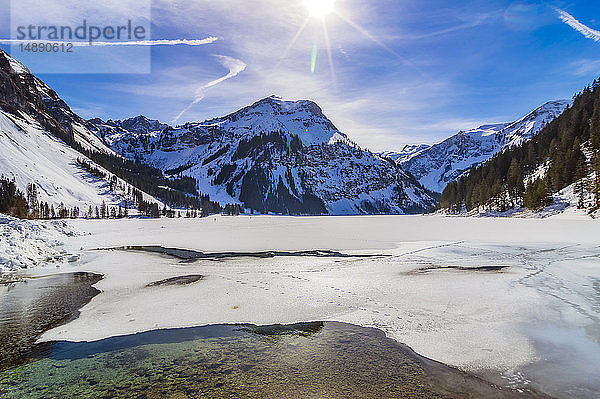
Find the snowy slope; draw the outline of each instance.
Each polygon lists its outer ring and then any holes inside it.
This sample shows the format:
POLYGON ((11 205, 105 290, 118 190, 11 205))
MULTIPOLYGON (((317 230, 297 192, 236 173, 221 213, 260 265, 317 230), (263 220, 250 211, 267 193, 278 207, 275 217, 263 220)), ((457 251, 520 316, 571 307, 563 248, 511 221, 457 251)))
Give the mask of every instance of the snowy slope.
POLYGON ((404 146, 402 150, 398 152, 394 151, 386 151, 381 153, 380 156, 388 158, 393 160, 396 162, 403 162, 409 159, 419 153, 431 147, 431 145, 427 144, 423 144, 413 145, 409 144, 404 146))
MULTIPOLYGON (((0 50, 0 174, 16 181, 18 187, 24 192, 28 184, 35 182, 38 186, 38 200, 46 202, 55 207, 62 203, 69 208, 77 206, 83 211, 90 206, 98 206, 103 202, 110 204, 121 204, 124 200, 124 192, 116 188, 111 192, 107 181, 95 177, 77 165, 77 158, 85 160, 96 168, 108 174, 106 170, 92 162, 74 148, 91 151, 115 154, 95 134, 86 127, 87 122, 74 113, 56 93, 39 79, 30 73, 27 68, 4 52, 0 50)), ((118 185, 125 186, 123 180, 117 179, 118 185)), ((150 196, 144 195, 150 201, 150 196)))
POLYGON ((131 159, 140 159, 171 174, 181 173, 198 178, 201 190, 216 201, 242 203, 246 207, 262 212, 320 214, 402 213, 427 210, 436 201, 398 166, 388 160, 359 148, 346 135, 339 131, 314 102, 306 100, 293 101, 271 96, 224 117, 150 132, 138 130, 128 131, 122 127, 129 121, 115 122, 88 121, 97 127, 96 134, 115 151, 131 159))
POLYGON ((489 159, 503 149, 526 141, 536 134, 548 123, 560 115, 572 102, 564 100, 547 102, 516 122, 505 124, 494 124, 481 126, 475 129, 460 132, 442 142, 431 147, 398 159, 399 164, 414 175, 424 187, 436 192, 442 192, 446 185, 459 177, 465 172, 489 159))
POLYGON ((78 206, 85 209, 90 205, 94 206, 99 205, 104 201, 110 204, 119 203, 122 199, 109 191, 108 183, 89 174, 77 165, 76 160, 84 156, 65 144, 42 128, 36 121, 26 116, 19 118, 0 110, 0 174, 16 181, 18 187, 22 190, 30 183, 37 183, 39 200, 47 202, 55 206, 62 203, 69 207, 78 206))

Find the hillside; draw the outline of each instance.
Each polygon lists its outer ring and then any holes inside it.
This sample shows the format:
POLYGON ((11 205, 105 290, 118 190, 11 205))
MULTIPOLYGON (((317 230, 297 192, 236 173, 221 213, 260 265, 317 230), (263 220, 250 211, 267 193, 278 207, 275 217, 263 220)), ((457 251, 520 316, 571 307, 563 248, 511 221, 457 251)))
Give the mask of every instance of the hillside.
POLYGON ((413 174, 425 188, 436 192, 442 192, 448 183, 457 179, 472 168, 481 164, 502 150, 529 140, 536 134, 549 122, 558 116, 570 105, 570 101, 562 100, 548 102, 544 104, 515 122, 509 123, 483 125, 475 129, 460 132, 438 144, 404 155, 397 157, 397 162, 406 170, 413 174))
MULTIPOLYGON (((11 181, 23 195, 31 183, 36 187, 36 202, 43 202, 50 207, 77 208, 82 211, 103 205, 149 208, 151 204, 154 214, 163 201, 175 206, 199 208, 203 207, 211 212, 220 210, 217 204, 212 204, 206 196, 197 192, 195 181, 183 179, 168 179, 158 170, 143 164, 125 159, 108 147, 88 127, 88 122, 76 115, 64 101, 54 91, 16 60, 0 49, 0 177, 8 187, 11 181)), ((14 193, 4 190, 3 197, 18 196, 14 193)), ((4 202, 0 208, 7 207, 4 202)))
POLYGON ((441 195, 440 207, 455 212, 489 209, 501 212, 521 207, 537 210, 552 204, 552 197, 559 192, 572 193, 578 207, 593 212, 598 208, 600 196, 600 84, 596 80, 592 86, 587 87, 574 98, 573 105, 529 140, 505 149, 483 165, 475 168, 456 182, 449 184, 441 195))

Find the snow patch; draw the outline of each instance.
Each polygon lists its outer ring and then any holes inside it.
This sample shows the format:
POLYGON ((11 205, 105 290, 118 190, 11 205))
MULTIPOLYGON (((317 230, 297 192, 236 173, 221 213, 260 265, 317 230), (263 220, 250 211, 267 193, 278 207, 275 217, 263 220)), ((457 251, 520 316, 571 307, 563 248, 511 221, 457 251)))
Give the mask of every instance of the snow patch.
POLYGON ((42 222, 22 220, 0 214, 0 274, 17 271, 51 263, 58 265, 79 260, 79 255, 68 253, 63 247, 63 239, 77 234, 64 221, 42 222))

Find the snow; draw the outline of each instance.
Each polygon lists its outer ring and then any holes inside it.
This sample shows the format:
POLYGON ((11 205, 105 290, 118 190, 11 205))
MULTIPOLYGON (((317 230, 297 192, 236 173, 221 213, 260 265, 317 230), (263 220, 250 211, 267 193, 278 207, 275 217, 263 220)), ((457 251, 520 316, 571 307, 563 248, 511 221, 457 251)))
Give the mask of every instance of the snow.
POLYGON ((512 123, 493 124, 485 125, 466 131, 462 131, 440 143, 424 149, 411 152, 404 156, 397 156, 397 162, 404 168, 413 174, 425 188, 437 192, 442 192, 448 183, 455 180, 473 167, 483 163, 502 150, 525 142, 538 133, 551 121, 557 117, 570 105, 572 101, 562 100, 547 102, 522 118, 512 123))
POLYGON ((8 59, 9 63, 10 66, 13 71, 18 74, 27 74, 31 73, 29 71, 23 64, 11 57, 7 56, 6 58, 8 59))
POLYGON ((91 132, 86 128, 80 124, 73 124, 73 131, 75 139, 83 148, 89 151, 104 152, 104 153, 115 154, 113 150, 109 149, 96 135, 91 132))
POLYGON ((386 151, 380 154, 382 157, 389 158, 393 160, 398 163, 404 162, 415 156, 419 153, 431 147, 431 145, 427 144, 409 145, 404 146, 402 150, 398 152, 394 151, 386 151))
MULTIPOLYGON (((83 246, 84 254, 81 263, 72 269, 102 273, 105 277, 97 286, 102 292, 83 308, 79 319, 44 333, 42 340, 92 340, 154 329, 222 323, 249 323, 266 324, 321 320, 333 320, 380 328, 393 338, 410 346, 420 354, 471 371, 497 370, 509 376, 543 358, 531 332, 522 326, 552 325, 581 306, 597 317, 593 294, 565 297, 547 287, 565 287, 565 294, 598 273, 598 221, 566 218, 528 219, 456 218, 427 216, 299 217, 237 217, 212 217, 199 220, 169 220, 71 221, 70 226, 92 234, 66 241, 66 248, 76 250, 83 246), (265 259, 242 258, 184 263, 162 256, 138 252, 98 251, 93 249, 148 244, 206 251, 237 251, 331 249, 353 254, 380 254, 388 256, 373 258, 326 258, 288 257, 265 259), (187 286, 147 288, 149 282, 189 274, 201 274, 207 277, 203 281, 187 286), (569 273, 546 273, 547 268, 558 260, 577 270, 579 257, 585 258, 589 268, 577 274, 577 280, 569 273), (505 266, 505 270, 495 272, 443 269, 424 271, 423 268, 505 266)), ((595 324, 594 318, 579 315, 573 329, 595 324)))
POLYGON ((58 265, 76 261, 80 257, 76 254, 69 254, 63 247, 62 239, 75 233, 68 227, 64 221, 46 222, 37 222, 17 219, 0 214, 0 274, 19 271, 37 266, 46 266, 50 263, 58 265))
MULTIPOLYGON (((38 200, 47 202, 55 207, 62 203, 69 208, 77 206, 82 211, 86 211, 89 206, 99 206, 103 202, 109 205, 116 205, 122 203, 125 193, 118 190, 110 191, 108 182, 91 175, 77 165, 77 158, 86 160, 100 170, 109 173, 46 131, 32 118, 25 116, 19 117, 0 111, 0 174, 10 179, 15 179, 18 187, 24 192, 28 184, 36 183, 38 187, 38 200)), ((158 202, 148 195, 144 194, 144 199, 158 202)), ((119 178, 117 183, 124 184, 119 178)))

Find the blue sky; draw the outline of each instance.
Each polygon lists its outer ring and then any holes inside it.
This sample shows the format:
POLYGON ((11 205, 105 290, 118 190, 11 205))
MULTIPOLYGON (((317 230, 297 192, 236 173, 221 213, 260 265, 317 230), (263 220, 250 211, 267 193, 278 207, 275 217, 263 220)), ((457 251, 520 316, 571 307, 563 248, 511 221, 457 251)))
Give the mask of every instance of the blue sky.
POLYGON ((316 101, 337 126, 362 146, 374 150, 397 150, 407 143, 435 143, 454 133, 483 123, 512 121, 546 101, 570 97, 600 75, 600 43, 588 38, 562 21, 555 8, 564 10, 592 29, 600 29, 600 1, 513 2, 509 1, 335 0, 335 11, 322 20, 316 17, 307 19, 309 12, 301 0, 221 0, 171 1, 154 0, 152 4, 152 39, 200 39, 211 36, 220 38, 215 43, 199 46, 152 46, 152 73, 135 75, 113 74, 39 74, 52 87, 82 116, 118 119, 141 114, 170 123, 196 99, 177 122, 203 120, 231 112, 268 95, 277 94, 287 98, 308 98, 316 101), (318 50, 315 70, 311 73, 311 56, 314 44, 318 50), (306 20, 305 28, 291 47, 292 40, 306 20), (329 60, 327 37, 331 51, 332 67, 329 60))

